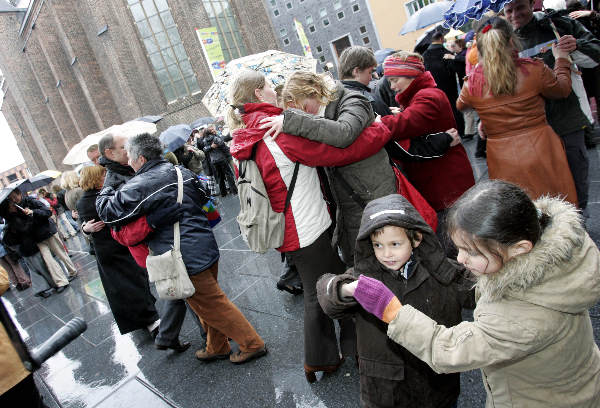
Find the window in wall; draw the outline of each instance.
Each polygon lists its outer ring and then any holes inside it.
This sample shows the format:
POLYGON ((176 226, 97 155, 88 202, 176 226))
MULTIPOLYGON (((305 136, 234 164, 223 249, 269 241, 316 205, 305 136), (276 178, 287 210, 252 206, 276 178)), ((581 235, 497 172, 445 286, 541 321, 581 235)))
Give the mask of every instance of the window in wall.
POLYGON ((366 26, 360 26, 359 29, 360 33, 363 34, 367 32, 366 26))
POLYGON ((319 54, 320 53, 323 51, 321 46, 316 46, 316 50, 319 54))
POLYGON ((275 9, 273 12, 273 13, 275 17, 279 16, 280 13, 278 9, 275 9))
POLYGON ((314 25, 310 25, 312 26, 309 26, 309 31, 312 33, 316 32, 316 29, 314 25))
POLYGON ((306 24, 309 25, 313 23, 313 19, 312 16, 308 15, 310 16, 306 16, 306 24))
POLYGON ((325 27, 329 25, 330 24, 329 19, 325 18, 322 22, 325 27))
POLYGON ((286 28, 282 28, 281 30, 280 28, 280 33, 281 37, 285 37, 287 36, 287 32, 286 28))
POLYGON ((324 17, 327 16, 327 9, 325 7, 321 7, 323 8, 320 8, 319 13, 320 17, 324 17))
POLYGON ((276 6, 276 0, 270 0, 271 7, 272 6, 276 6))
POLYGON ((405 7, 407 11, 409 16, 412 16, 415 12, 424 7, 435 2, 435 0, 413 0, 406 3, 405 2, 405 7))
POLYGON ((290 42, 288 38, 284 38, 283 41, 284 45, 286 45, 286 46, 290 44, 290 42))
POLYGON ((369 37, 363 37, 363 43, 365 44, 369 44, 370 42, 369 37))
POLYGON ((247 51, 243 40, 229 0, 201 0, 209 18, 210 25, 216 27, 219 34, 220 41, 224 56, 226 62, 247 55, 247 51))
POLYGON ((338 12, 337 15, 338 20, 342 20, 344 17, 344 12, 338 12))
POLYGON ((352 7, 353 12, 355 13, 360 11, 360 8, 358 4, 354 4, 352 7))
POLYGON ((290 2, 286 3, 287 10, 288 9, 292 9, 292 4, 293 3, 290 2))
POLYGON ((323 55, 319 57, 319 60, 324 63, 325 61, 325 55, 324 57, 323 55))
POLYGON ((337 10, 341 8, 342 7, 341 0, 334 0, 333 4, 334 10, 337 10))
POLYGON ((184 48, 173 18, 166 0, 128 0, 129 7, 145 47, 150 61, 167 102, 175 101, 176 99, 192 95, 201 91, 187 54, 184 48))

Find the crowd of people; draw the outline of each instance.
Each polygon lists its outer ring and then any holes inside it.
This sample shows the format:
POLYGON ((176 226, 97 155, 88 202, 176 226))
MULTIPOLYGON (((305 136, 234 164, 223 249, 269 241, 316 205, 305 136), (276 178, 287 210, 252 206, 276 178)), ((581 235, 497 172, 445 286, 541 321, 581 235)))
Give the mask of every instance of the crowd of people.
POLYGON ((18 289, 32 284, 15 259, 19 257, 60 291, 77 273, 62 244, 56 225, 66 239, 80 228, 93 249, 107 299, 120 333, 147 329, 157 349, 183 352, 191 346, 178 338, 185 315, 190 309, 206 342, 194 355, 200 361, 228 360, 238 365, 267 355, 267 343, 218 285, 219 249, 203 206, 211 195, 238 194, 235 170, 244 162, 255 162, 272 211, 284 214, 283 241, 279 247, 285 270, 276 287, 294 294, 304 293, 304 374, 309 383, 317 381, 316 372, 334 373, 346 358, 356 359, 360 375, 360 403, 366 407, 456 407, 460 389, 460 372, 481 367, 489 406, 596 407, 600 398, 600 351, 594 340, 588 309, 600 300, 600 252, 585 231, 583 213, 587 206, 589 185, 586 134, 593 127, 588 98, 578 92, 574 61, 587 70, 588 97, 597 98, 600 40, 576 20, 598 18, 597 12, 535 13, 531 0, 512 0, 500 16, 488 16, 476 24, 472 38, 445 47, 443 34, 435 32, 424 54, 399 50, 383 60, 383 78, 372 79, 378 64, 371 49, 353 45, 340 55, 339 80, 309 72, 294 72, 276 91, 259 71, 241 71, 231 83, 227 124, 232 135, 227 139, 212 126, 191 132, 187 144, 166 156, 159 138, 145 133, 130 138, 110 132, 88 150, 91 165, 63 175, 63 191, 39 193, 48 206, 15 190, 0 208, 0 215, 5 219, 2 263, 18 289), (168 252, 177 243, 195 293, 186 299, 155 300, 146 270, 148 257, 168 252), (462 140, 478 138, 476 157, 487 158, 490 181, 476 183, 462 140), (474 321, 462 322, 462 309, 474 309, 474 321), (232 353, 230 339, 240 346, 232 353), (551 50, 540 48, 552 40, 551 50))

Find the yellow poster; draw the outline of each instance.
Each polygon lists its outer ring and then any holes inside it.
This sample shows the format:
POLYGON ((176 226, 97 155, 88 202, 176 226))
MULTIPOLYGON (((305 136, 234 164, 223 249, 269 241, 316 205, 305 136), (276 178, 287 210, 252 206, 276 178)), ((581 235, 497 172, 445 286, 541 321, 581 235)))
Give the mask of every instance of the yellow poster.
POLYGON ((197 34, 201 44, 206 59, 211 71, 214 80, 222 72, 224 72, 226 64, 222 50, 218 33, 216 27, 207 27, 209 28, 196 29, 197 34))
POLYGON ((304 31, 302 24, 294 18, 294 21, 295 25, 299 38, 301 44, 303 48, 304 54, 305 56, 309 57, 313 57, 310 45, 304 31))

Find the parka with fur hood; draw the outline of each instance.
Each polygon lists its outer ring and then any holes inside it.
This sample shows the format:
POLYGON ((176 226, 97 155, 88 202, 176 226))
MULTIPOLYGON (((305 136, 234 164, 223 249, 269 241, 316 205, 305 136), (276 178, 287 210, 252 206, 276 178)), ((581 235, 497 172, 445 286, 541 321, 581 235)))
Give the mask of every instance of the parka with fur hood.
POLYGON ((352 315, 356 317, 357 344, 361 387, 361 402, 366 407, 447 407, 457 400, 460 390, 459 374, 441 375, 435 374, 427 365, 416 358, 406 349, 387 338, 387 325, 360 307, 354 298, 343 298, 338 294, 341 284, 354 281, 361 274, 380 280, 395 294, 402 303, 409 303, 440 324, 452 326, 462 321, 461 312, 463 307, 474 308, 473 284, 463 279, 464 267, 447 258, 435 234, 411 204, 401 195, 393 194, 371 201, 364 210, 355 250, 355 266, 342 275, 324 275, 317 284, 318 299, 323 309, 330 317, 338 319, 352 315), (423 239, 407 263, 408 280, 397 272, 386 268, 376 259, 370 237, 375 230, 388 224, 420 232, 423 239))
POLYGON ((574 206, 555 198, 543 198, 535 201, 537 208, 551 218, 540 239, 529 253, 519 255, 507 261, 498 273, 480 277, 476 285, 477 306, 474 312, 474 322, 465 322, 453 327, 440 325, 408 303, 402 307, 388 327, 388 336, 428 364, 438 373, 450 373, 480 368, 487 393, 486 407, 525 407, 529 408, 568 407, 600 407, 600 351, 595 343, 588 309, 600 300, 600 252, 584 229, 581 217, 574 206))

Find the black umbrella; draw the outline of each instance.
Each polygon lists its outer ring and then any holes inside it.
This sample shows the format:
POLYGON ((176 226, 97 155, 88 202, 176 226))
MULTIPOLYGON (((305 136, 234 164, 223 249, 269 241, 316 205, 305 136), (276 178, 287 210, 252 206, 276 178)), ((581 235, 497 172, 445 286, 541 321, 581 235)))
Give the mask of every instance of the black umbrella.
POLYGON ((4 202, 8 197, 12 191, 16 189, 20 189, 22 191, 20 187, 24 184, 28 184, 30 182, 26 179, 22 179, 14 182, 10 184, 4 188, 0 191, 0 204, 4 202))
POLYGON ((196 120, 190 125, 193 129, 201 126, 210 124, 215 123, 215 118, 211 117, 204 117, 196 120))
POLYGON ((141 121, 151 123, 156 123, 164 118, 161 116, 155 115, 151 115, 149 116, 145 116, 134 119, 136 121, 141 121))
POLYGON ((431 43, 432 36, 436 33, 440 32, 445 35, 451 30, 442 26, 441 24, 430 29, 420 37, 417 39, 415 47, 413 51, 422 55, 427 49, 431 43))
POLYGON ((47 175, 41 174, 37 174, 39 175, 34 176, 29 179, 27 183, 24 183, 19 186, 19 189, 24 192, 32 191, 50 184, 55 180, 55 178, 47 175))

